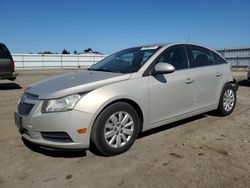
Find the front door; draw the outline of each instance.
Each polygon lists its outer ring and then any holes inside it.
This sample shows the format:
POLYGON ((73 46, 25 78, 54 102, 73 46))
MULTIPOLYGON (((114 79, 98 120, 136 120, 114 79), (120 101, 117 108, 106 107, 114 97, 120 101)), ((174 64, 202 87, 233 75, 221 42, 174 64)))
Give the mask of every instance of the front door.
POLYGON ((157 59, 155 63, 164 62, 172 64, 176 68, 175 72, 167 74, 162 74, 154 76, 149 76, 149 103, 150 107, 149 124, 152 126, 159 124, 165 121, 177 118, 181 115, 185 115, 193 110, 193 104, 194 90, 195 78, 191 72, 189 71, 185 49, 182 45, 178 45, 165 50, 157 59))

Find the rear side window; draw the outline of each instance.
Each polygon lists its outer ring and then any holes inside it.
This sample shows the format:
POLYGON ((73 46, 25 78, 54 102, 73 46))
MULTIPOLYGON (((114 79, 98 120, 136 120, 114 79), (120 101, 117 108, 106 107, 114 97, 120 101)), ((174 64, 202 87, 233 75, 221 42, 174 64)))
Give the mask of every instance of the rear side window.
POLYGON ((4 46, 6 45, 0 44, 0 59, 12 59, 10 53, 6 47, 4 46))
POLYGON ((227 64, 227 62, 221 57, 217 54, 213 52, 212 52, 215 64, 227 64))
POLYGON ((213 57, 210 51, 204 48, 196 46, 188 46, 190 59, 190 66, 191 68, 198 67, 206 66, 210 65, 214 65, 214 62, 213 57))
POLYGON ((175 68, 177 70, 188 68, 188 66, 187 59, 185 49, 183 46, 175 46, 173 47, 168 48, 170 49, 166 49, 162 54, 161 53, 157 59, 156 63, 163 62, 172 64, 175 68))

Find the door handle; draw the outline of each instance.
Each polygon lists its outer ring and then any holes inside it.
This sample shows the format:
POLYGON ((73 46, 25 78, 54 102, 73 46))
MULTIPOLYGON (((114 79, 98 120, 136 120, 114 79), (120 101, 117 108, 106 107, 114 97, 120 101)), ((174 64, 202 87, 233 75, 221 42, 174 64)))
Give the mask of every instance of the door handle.
POLYGON ((190 78, 187 78, 185 81, 186 84, 190 84, 194 82, 194 79, 190 78))
POLYGON ((222 73, 221 72, 217 72, 216 75, 218 77, 222 75, 222 73))

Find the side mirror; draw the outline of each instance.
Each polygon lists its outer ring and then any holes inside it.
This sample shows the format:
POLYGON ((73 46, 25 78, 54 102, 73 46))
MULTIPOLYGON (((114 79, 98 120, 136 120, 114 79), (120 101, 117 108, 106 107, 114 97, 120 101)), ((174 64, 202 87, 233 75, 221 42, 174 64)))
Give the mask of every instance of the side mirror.
POLYGON ((151 73, 153 75, 163 74, 166 74, 171 73, 175 71, 175 67, 172 65, 168 63, 162 62, 158 63, 155 65, 154 71, 153 69, 151 73))

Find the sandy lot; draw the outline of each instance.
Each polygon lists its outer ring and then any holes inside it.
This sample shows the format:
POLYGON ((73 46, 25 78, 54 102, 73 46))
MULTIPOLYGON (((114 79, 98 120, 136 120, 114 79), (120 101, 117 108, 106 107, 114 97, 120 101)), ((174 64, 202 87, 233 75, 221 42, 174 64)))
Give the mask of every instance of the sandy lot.
POLYGON ((54 152, 42 150, 34 147, 28 147, 24 144, 18 131, 14 125, 13 114, 19 97, 28 84, 54 74, 58 74, 66 71, 26 71, 21 73, 16 82, 0 81, 0 187, 113 187, 206 187, 250 187, 250 85, 246 80, 246 73, 240 72, 234 73, 235 78, 240 81, 240 85, 238 92, 238 99, 235 111, 229 117, 220 117, 210 114, 201 115, 143 133, 137 140, 131 149, 127 152, 121 155, 113 157, 103 157, 96 155, 89 151, 75 152, 54 152))

